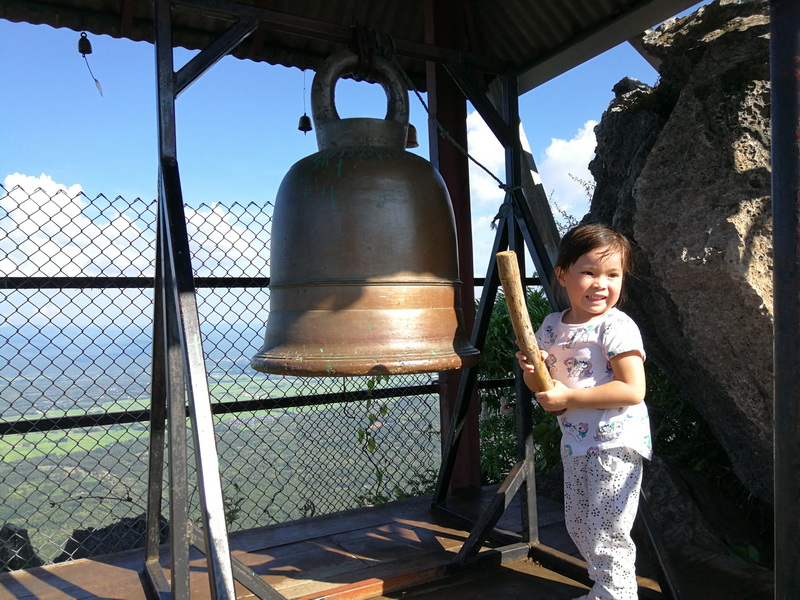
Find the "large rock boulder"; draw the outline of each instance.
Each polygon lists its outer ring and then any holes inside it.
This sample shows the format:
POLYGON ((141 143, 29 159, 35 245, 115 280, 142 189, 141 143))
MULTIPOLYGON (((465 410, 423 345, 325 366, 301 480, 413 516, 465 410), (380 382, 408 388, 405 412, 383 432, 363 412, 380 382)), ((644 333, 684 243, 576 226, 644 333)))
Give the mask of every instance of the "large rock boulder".
POLYGON ((649 355, 679 385, 685 399, 701 413, 726 452, 738 477, 756 497, 772 502, 772 268, 771 239, 768 0, 717 0, 688 17, 667 22, 644 38, 647 51, 661 60, 660 82, 653 88, 628 80, 615 87, 617 95, 596 129, 597 149, 590 167, 597 185, 586 220, 610 223, 635 240, 635 274, 627 281, 629 300, 623 307, 641 325, 649 355))
MULTIPOLYGON (((124 518, 117 522, 102 528, 75 529, 66 543, 62 554, 55 558, 53 562, 61 562, 120 552, 145 546, 147 522, 146 513, 132 518, 124 518)), ((162 516, 160 520, 160 538, 159 543, 165 543, 169 538, 169 522, 162 516)))
POLYGON ((41 566, 44 564, 33 548, 27 530, 11 523, 5 523, 0 530, 0 572, 10 571, 41 566))

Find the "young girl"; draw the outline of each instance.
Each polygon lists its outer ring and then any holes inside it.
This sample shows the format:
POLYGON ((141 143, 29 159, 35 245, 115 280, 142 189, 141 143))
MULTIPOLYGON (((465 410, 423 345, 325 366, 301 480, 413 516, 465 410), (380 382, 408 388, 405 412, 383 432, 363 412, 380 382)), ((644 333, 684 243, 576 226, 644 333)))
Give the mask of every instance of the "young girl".
MULTIPOLYGON (((555 270, 558 281, 566 290, 572 308, 547 316, 536 336, 555 385, 550 391, 535 393, 536 400, 545 410, 556 413, 562 434, 561 453, 564 469, 565 518, 568 531, 589 566, 589 576, 595 583, 589 593, 577 600, 636 600, 635 549, 630 533, 637 511, 642 472, 642 459, 652 457, 648 412, 643 400, 645 395, 644 354, 641 336, 635 323, 615 306, 620 297, 624 275, 630 270, 631 246, 625 237, 600 224, 576 226, 562 238, 555 270)), ((515 354, 522 366, 526 384, 532 388, 533 365, 528 364, 522 352, 515 354)))

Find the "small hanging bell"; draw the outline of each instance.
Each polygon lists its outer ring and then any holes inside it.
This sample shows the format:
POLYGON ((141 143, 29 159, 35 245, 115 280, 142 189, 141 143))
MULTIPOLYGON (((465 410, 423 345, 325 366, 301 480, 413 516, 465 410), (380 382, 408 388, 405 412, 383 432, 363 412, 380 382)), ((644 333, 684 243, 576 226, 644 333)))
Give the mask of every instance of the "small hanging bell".
POLYGON ((408 125, 406 143, 405 148, 415 148, 419 147, 417 135, 417 131, 414 125, 409 123, 408 125))
POLYGON ((298 130, 299 130, 305 133, 312 130, 312 127, 310 117, 308 117, 306 113, 300 117, 298 126, 298 130))
POLYGON ((92 48, 91 43, 87 36, 86 32, 81 32, 78 44, 78 52, 84 56, 92 53, 92 48))

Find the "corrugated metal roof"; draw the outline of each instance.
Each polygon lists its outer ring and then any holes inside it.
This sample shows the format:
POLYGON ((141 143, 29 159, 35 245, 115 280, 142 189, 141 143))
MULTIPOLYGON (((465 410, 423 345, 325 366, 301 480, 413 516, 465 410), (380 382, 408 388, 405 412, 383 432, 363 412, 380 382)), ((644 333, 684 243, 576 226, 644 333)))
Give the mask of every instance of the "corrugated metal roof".
MULTIPOLYGON (((425 56, 432 48, 439 57, 448 50, 462 53, 459 59, 476 71, 497 72, 507 69, 519 72, 522 92, 633 36, 696 3, 697 0, 386 0, 375 1, 357 0, 179 0, 173 7, 173 45, 194 49, 205 48, 234 22, 237 13, 248 13, 259 20, 259 28, 232 52, 235 57, 316 70, 321 61, 338 49, 354 42, 356 26, 363 28, 387 45, 394 45, 400 63, 421 90, 425 87, 425 56), (462 41, 448 47, 420 46, 426 42, 426 12, 432 8, 445 11, 462 41)), ((153 41, 152 0, 0 0, 0 19, 59 27, 139 41, 153 41)))

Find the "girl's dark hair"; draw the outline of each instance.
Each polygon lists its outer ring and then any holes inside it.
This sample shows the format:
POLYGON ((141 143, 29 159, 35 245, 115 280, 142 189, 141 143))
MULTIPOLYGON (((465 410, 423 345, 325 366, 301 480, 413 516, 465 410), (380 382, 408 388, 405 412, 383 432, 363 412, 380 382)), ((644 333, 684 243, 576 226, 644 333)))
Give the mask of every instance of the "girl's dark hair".
POLYGON ((583 255, 598 248, 607 247, 611 251, 619 252, 621 259, 621 264, 624 275, 632 270, 632 249, 630 241, 623 235, 599 223, 577 226, 566 233, 561 240, 556 265, 556 269, 567 270, 583 255))

